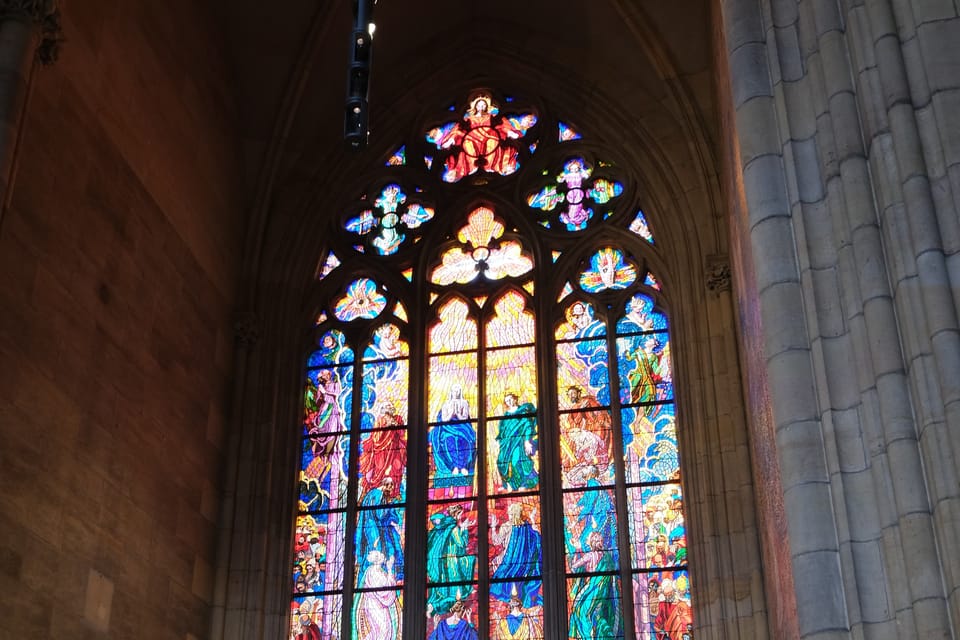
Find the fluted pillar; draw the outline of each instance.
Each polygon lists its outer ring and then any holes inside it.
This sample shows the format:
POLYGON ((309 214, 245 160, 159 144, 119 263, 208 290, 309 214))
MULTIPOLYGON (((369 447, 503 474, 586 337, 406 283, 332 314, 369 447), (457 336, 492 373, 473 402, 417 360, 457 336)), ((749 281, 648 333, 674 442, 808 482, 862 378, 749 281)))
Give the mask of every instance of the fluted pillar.
POLYGON ((957 469, 960 350, 957 311, 960 182, 949 179, 960 167, 958 128, 946 115, 960 97, 960 21, 955 3, 898 0, 726 0, 722 4, 744 192, 750 220, 749 242, 757 275, 771 407, 775 416, 801 637, 810 638, 958 638, 958 566, 957 469))

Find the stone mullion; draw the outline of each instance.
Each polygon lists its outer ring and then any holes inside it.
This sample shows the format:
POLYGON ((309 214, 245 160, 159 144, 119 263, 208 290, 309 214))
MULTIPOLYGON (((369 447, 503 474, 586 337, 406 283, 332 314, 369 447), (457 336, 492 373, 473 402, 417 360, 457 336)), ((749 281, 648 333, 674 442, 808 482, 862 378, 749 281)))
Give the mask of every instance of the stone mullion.
POLYGON ((777 52, 764 49, 772 34, 765 34, 757 17, 758 4, 744 0, 723 0, 723 14, 733 82, 733 97, 750 231, 750 243, 756 267, 764 343, 764 351, 781 468, 800 631, 802 638, 849 638, 845 607, 836 602, 842 582, 839 553, 824 446, 818 415, 813 366, 806 327, 797 252, 790 218, 791 214, 769 60, 777 52), (828 592, 822 588, 827 584, 838 591, 828 592))
MULTIPOLYGON (((861 78, 868 88, 861 106, 877 121, 870 143, 877 182, 874 190, 882 212, 884 238, 888 254, 894 255, 890 277, 896 283, 894 300, 897 310, 899 337, 908 364, 913 401, 887 422, 903 425, 913 415, 918 416, 923 465, 932 502, 936 540, 921 527, 922 543, 932 552, 935 540, 940 548, 936 566, 945 567, 944 578, 948 593, 957 593, 958 571, 949 569, 960 559, 960 531, 948 511, 958 503, 955 454, 960 448, 960 406, 957 383, 960 366, 960 347, 957 343, 956 321, 945 262, 915 115, 911 106, 902 51, 889 1, 875 0, 852 15, 861 29, 852 42, 862 62, 861 78)), ((937 570, 923 584, 915 584, 918 622, 936 630, 950 624, 931 602, 944 598, 937 570)), ((908 523, 912 532, 924 515, 919 507, 908 523)), ((960 595, 953 596, 954 617, 960 616, 957 599, 960 595)))

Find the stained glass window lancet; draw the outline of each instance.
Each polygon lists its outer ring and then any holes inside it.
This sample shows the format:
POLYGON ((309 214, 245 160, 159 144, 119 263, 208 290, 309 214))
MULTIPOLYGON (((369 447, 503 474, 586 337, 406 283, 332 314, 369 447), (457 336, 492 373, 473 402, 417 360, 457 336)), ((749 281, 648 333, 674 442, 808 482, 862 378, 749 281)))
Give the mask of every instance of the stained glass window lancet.
POLYGON ((648 222, 615 166, 582 151, 585 131, 549 118, 511 98, 500 105, 490 92, 477 90, 466 105, 450 107, 463 116, 430 129, 420 143, 394 147, 380 180, 333 232, 341 234, 317 272, 325 303, 314 314, 316 337, 307 357, 299 454, 298 506, 294 529, 290 640, 480 640, 589 640, 693 638, 693 622, 669 322, 660 305, 664 291, 642 252, 655 252, 648 222), (517 202, 484 197, 487 177, 516 181, 517 202), (442 191, 466 177, 478 196, 469 207, 442 191), (537 169, 519 164, 527 152, 550 155, 537 169), (434 181, 403 182, 418 172, 436 172, 434 181), (631 233, 590 235, 612 225, 631 233), (402 248, 420 242, 419 257, 402 248))

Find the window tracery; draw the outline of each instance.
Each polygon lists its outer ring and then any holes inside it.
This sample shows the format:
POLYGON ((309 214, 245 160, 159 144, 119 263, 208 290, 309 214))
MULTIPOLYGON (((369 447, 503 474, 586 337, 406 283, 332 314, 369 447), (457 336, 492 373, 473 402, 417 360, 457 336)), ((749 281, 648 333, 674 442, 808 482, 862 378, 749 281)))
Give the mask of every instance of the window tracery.
POLYGON ((655 249, 647 220, 623 171, 583 147, 581 131, 532 107, 481 89, 470 96, 461 119, 443 122, 388 154, 380 181, 336 222, 317 274, 319 292, 314 344, 307 358, 298 514, 295 525, 291 640, 471 639, 692 638, 692 619, 668 324, 659 280, 644 256, 655 249), (474 190, 470 206, 453 205, 445 190, 460 182, 474 190), (409 546, 411 531, 422 546, 409 546))

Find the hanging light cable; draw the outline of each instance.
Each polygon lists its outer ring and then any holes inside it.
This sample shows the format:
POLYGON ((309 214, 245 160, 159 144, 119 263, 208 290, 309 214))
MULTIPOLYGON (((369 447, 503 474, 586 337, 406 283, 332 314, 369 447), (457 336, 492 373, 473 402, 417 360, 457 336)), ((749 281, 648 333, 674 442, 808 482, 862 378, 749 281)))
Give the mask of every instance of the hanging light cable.
POLYGON ((369 108, 369 82, 373 35, 375 30, 373 19, 373 7, 376 0, 354 0, 354 26, 351 36, 349 72, 345 111, 344 132, 345 139, 353 149, 365 148, 368 140, 369 108))

